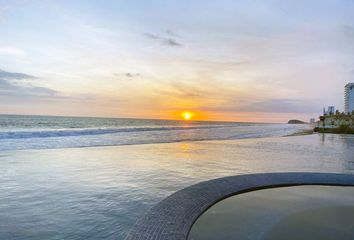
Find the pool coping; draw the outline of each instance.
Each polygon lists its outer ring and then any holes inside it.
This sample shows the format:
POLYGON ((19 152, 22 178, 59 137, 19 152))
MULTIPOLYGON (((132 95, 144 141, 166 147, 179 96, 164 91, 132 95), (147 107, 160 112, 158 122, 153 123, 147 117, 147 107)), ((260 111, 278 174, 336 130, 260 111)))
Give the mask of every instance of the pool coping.
POLYGON ((190 229, 199 216, 216 203, 228 197, 243 193, 262 189, 280 187, 306 185, 321 185, 344 186, 354 186, 354 174, 326 173, 296 172, 287 172, 283 173, 266 173, 242 175, 233 176, 220 178, 202 182, 183 189, 174 193, 163 200, 153 207, 144 215, 139 219, 127 235, 126 240, 183 240, 187 239, 190 229))

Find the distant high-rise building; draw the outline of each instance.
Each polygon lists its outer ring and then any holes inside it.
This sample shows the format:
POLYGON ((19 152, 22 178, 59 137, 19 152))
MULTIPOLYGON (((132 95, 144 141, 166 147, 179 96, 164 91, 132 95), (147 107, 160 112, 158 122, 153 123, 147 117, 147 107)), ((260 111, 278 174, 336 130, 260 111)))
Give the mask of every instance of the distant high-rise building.
POLYGON ((314 124, 316 120, 314 119, 316 118, 311 118, 310 121, 311 124, 314 124))
POLYGON ((349 84, 345 85, 345 104, 344 108, 345 113, 350 113, 354 111, 354 83, 347 83, 349 84))
POLYGON ((335 112, 335 107, 333 106, 328 106, 328 109, 326 113, 329 115, 336 113, 335 112))

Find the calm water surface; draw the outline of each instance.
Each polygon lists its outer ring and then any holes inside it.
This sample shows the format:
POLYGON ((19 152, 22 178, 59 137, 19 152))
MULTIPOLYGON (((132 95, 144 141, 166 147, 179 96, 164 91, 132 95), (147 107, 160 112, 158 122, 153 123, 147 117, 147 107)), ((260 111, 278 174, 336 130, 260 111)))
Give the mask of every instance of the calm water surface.
POLYGON ((290 240, 311 240, 315 239, 338 240, 350 240, 354 239, 354 187, 328 186, 296 186, 259 190, 230 197, 214 205, 199 217, 193 226, 188 237, 189 240, 226 240, 235 239, 270 240, 281 240, 285 239, 290 240))
MULTIPOLYGON (((69 139, 77 136, 45 137, 35 133, 37 137, 25 139, 35 146, 43 146, 43 149, 31 149, 17 150, 23 143, 16 145, 16 140, 9 138, 6 134, 14 131, 29 132, 48 131, 41 129, 6 129, 2 128, 3 138, 0 143, 6 145, 0 152, 0 239, 27 239, 123 239, 138 217, 163 198, 178 190, 198 182, 219 177, 248 173, 290 171, 306 171, 354 173, 354 137, 341 135, 314 135, 290 137, 253 138, 234 140, 211 140, 206 137, 203 141, 188 141, 182 140, 208 134, 195 129, 185 130, 164 130, 145 131, 142 136, 152 139, 157 139, 162 136, 178 135, 177 142, 113 146, 76 148, 76 147, 52 149, 54 142, 62 143, 59 147, 67 146, 69 139), (11 140, 15 143, 11 149, 11 140)), ((283 125, 266 125, 278 131, 277 134, 288 132, 283 125)), ((89 135, 92 144, 102 140, 101 136, 89 135)), ((238 126, 233 126, 233 132, 248 132, 238 126)), ((221 136, 221 132, 215 131, 211 136, 221 136)), ((82 144, 84 137, 80 136, 76 140, 82 144)), ((114 133, 116 138, 122 137, 119 133, 114 133)), ((251 125, 256 128, 261 129, 260 125, 251 125)), ((58 131, 51 126, 49 131, 58 131)), ((17 138, 21 142, 25 138, 17 138)), ((291 132, 296 128, 291 126, 291 132)), ((134 139, 137 133, 133 131, 134 139)))

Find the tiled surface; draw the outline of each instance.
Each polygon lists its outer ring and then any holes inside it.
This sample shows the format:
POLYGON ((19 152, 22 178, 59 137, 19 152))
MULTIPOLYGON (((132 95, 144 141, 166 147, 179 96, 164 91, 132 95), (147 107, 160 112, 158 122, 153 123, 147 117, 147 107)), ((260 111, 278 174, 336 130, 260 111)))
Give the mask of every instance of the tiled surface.
POLYGON ((229 196, 244 192, 265 188, 280 186, 305 185, 309 184, 314 185, 343 185, 354 186, 354 175, 323 173, 270 173, 266 174, 257 174, 245 175, 221 178, 200 183, 186 188, 171 195, 152 208, 146 215, 139 219, 126 238, 126 240, 185 240, 193 224, 200 215, 211 206, 217 202, 229 196))

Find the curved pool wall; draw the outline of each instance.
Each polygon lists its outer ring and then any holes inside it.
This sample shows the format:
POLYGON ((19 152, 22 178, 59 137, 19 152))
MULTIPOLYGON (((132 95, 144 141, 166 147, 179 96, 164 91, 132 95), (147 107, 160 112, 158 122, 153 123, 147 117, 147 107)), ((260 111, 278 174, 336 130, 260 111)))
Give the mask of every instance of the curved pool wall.
POLYGON ((354 175, 330 173, 305 173, 299 172, 297 173, 275 173, 255 174, 234 176, 221 178, 203 182, 191 186, 181 190, 171 195, 152 208, 143 216, 137 221, 127 236, 125 240, 183 240, 187 239, 189 232, 197 218, 209 208, 216 203, 230 196, 246 192, 262 189, 287 186, 312 185, 354 186, 354 175))

